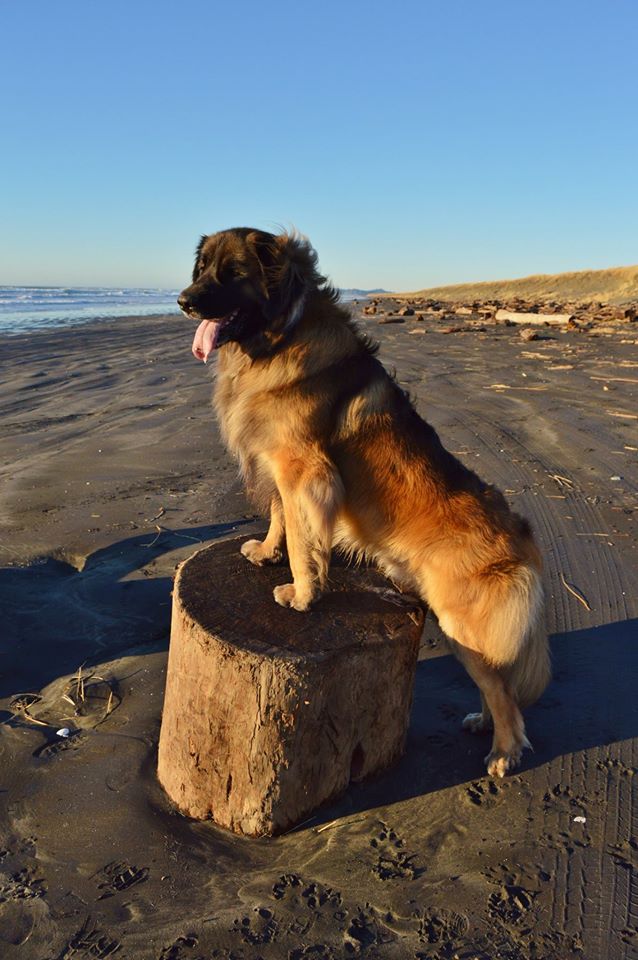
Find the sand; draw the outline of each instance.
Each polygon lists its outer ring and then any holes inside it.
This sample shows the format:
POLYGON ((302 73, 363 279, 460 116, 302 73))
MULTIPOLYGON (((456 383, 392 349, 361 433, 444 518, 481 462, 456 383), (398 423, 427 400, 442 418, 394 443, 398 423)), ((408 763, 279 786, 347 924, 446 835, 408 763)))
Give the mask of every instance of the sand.
POLYGON ((382 326, 369 317, 365 327, 382 342, 381 354, 456 455, 506 492, 514 507, 531 518, 545 552, 555 680, 526 717, 535 752, 526 752, 521 772, 498 783, 483 774, 489 740, 460 732, 461 717, 479 703, 473 686, 449 652, 431 616, 424 631, 407 752, 400 764, 379 779, 358 786, 296 830, 276 840, 242 840, 206 823, 192 823, 173 812, 154 778, 169 632, 171 578, 176 564, 200 546, 220 538, 252 536, 264 527, 243 496, 233 465, 221 445, 208 403, 214 366, 198 364, 190 355, 191 324, 174 316, 107 321, 65 331, 9 338, 0 341, 0 524, 2 631, 0 681, 0 956, 9 960, 78 960, 109 957, 161 960, 289 960, 341 958, 621 958, 638 956, 637 810, 638 701, 636 694, 638 599, 635 519, 638 433, 636 325, 627 324, 602 336, 553 329, 524 344, 516 328, 488 326, 446 335, 431 321, 382 326))

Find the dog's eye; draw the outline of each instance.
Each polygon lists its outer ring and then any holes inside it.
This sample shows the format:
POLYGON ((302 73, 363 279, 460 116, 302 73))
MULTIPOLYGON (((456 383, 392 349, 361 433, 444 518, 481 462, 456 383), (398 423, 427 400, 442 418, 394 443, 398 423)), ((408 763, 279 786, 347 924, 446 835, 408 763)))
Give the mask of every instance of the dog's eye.
POLYGON ((228 282, 237 279, 241 276, 241 272, 239 267, 235 264, 229 263, 223 267, 222 275, 223 281, 228 282))

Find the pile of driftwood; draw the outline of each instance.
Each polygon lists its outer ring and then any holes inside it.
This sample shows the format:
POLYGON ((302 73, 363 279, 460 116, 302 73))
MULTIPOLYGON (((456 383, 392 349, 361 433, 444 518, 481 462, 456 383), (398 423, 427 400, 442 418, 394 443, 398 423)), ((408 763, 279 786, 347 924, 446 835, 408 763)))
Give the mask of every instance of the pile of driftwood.
POLYGON ((638 320, 638 301, 619 305, 602 303, 598 301, 543 301, 514 298, 506 301, 494 299, 490 300, 466 302, 441 301, 416 297, 412 299, 390 297, 372 299, 362 307, 363 316, 375 317, 379 323, 402 323, 409 319, 416 321, 432 320, 472 327, 476 325, 494 324, 536 326, 566 326, 572 329, 586 329, 607 324, 632 323, 638 320))

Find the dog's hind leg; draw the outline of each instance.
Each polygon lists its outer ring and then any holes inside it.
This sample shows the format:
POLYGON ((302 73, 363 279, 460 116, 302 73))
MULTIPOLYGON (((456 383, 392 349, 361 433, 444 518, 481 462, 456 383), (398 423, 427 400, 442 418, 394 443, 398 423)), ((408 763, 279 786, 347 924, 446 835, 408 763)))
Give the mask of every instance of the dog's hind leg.
POLYGON ((486 728, 490 714, 494 730, 492 750, 486 759, 488 771, 492 776, 503 776, 519 764, 523 749, 530 746, 526 736, 521 709, 539 699, 550 678, 549 654, 543 620, 543 593, 538 567, 517 562, 494 569, 488 568, 474 578, 460 578, 451 592, 449 578, 438 596, 438 618, 442 629, 454 642, 452 648, 480 689, 484 706, 481 714, 467 717, 464 727, 478 731, 486 728))
POLYGON ((493 729, 493 720, 488 706, 485 697, 481 691, 481 711, 477 713, 470 713, 466 715, 462 723, 463 729, 473 733, 480 733, 491 732, 493 729))
POLYGON ((490 664, 481 654, 458 643, 454 643, 454 651, 480 689, 484 708, 480 716, 483 724, 491 714, 494 731, 492 748, 485 761, 489 775, 501 777, 519 765, 523 749, 530 746, 525 733, 523 717, 509 689, 501 669, 490 664), (488 711, 486 715, 485 705, 488 711))
POLYGON ((252 563, 258 566, 269 564, 277 564, 282 562, 284 554, 285 528, 283 506, 279 495, 274 495, 271 501, 271 508, 270 525, 266 537, 263 541, 253 540, 246 541, 241 547, 241 553, 252 563))
POLYGON ((310 450, 292 460, 280 461, 274 473, 283 506, 288 554, 293 577, 293 584, 284 584, 275 588, 274 597, 277 603, 302 611, 307 610, 326 585, 336 517, 343 498, 343 485, 336 467, 321 451, 310 450))

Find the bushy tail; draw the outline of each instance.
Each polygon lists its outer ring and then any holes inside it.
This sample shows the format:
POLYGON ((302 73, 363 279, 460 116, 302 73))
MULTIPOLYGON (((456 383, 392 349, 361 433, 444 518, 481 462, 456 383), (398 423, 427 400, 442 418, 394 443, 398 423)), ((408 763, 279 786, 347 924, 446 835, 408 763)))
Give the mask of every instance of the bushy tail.
POLYGON ((551 677, 551 668, 548 641, 544 623, 536 624, 526 639, 517 659, 504 672, 513 697, 522 710, 536 701, 542 694, 548 684, 551 677))
POLYGON ((543 590, 539 575, 534 571, 529 583, 530 589, 528 596, 528 623, 514 660, 505 666, 504 673, 513 697, 521 709, 534 703, 542 694, 549 682, 551 675, 550 653, 545 622, 543 590))
POLYGON ((508 683, 512 695, 520 707, 530 706, 542 693, 550 680, 550 658, 544 619, 544 599, 540 572, 532 565, 520 565, 516 571, 510 571, 506 577, 501 576, 493 578, 489 589, 485 591, 482 600, 483 604, 484 628, 481 653, 499 670, 508 683))

